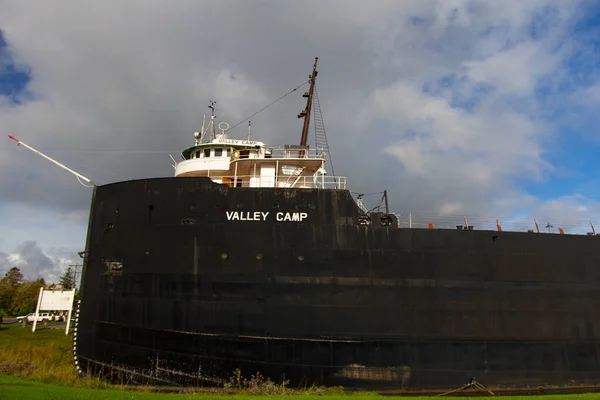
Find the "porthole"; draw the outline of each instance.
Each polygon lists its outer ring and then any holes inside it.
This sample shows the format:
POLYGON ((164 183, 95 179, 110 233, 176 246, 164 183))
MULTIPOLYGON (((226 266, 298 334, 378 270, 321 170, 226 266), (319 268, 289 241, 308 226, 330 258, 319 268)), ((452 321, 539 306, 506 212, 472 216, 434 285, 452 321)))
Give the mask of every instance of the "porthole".
POLYGON ((299 261, 304 261, 304 256, 302 255, 300 255, 297 257, 299 261))
POLYGON ((257 261, 258 260, 261 260, 263 257, 264 256, 260 253, 259 252, 256 256, 257 261))
POLYGON ((221 255, 221 259, 225 260, 226 258, 227 260, 228 256, 226 253, 222 253, 221 255))

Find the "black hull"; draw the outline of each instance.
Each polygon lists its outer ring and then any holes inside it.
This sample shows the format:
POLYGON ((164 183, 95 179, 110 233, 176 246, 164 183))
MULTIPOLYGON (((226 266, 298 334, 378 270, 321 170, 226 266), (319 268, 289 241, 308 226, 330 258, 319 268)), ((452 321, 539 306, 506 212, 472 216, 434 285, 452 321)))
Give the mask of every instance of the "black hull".
POLYGON ((75 353, 80 368, 136 372, 139 378, 178 385, 220 384, 232 377, 238 367, 247 376, 258 371, 276 381, 289 378, 291 386, 318 384, 383 389, 456 388, 472 377, 487 385, 522 387, 533 385, 571 386, 578 384, 599 384, 600 244, 598 237, 481 231, 406 229, 359 224, 360 212, 348 191, 229 188, 202 178, 168 178, 117 183, 97 188, 92 205, 87 254, 83 274, 81 311, 78 320, 75 353), (236 220, 231 211, 240 211, 242 220, 236 220))

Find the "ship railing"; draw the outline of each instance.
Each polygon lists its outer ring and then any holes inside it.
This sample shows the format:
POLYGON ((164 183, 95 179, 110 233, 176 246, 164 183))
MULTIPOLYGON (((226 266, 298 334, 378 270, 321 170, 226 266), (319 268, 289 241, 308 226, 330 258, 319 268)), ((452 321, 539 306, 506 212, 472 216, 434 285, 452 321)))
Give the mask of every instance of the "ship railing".
POLYGON ((272 158, 312 158, 325 160, 326 154, 325 150, 320 148, 314 149, 309 149, 311 148, 304 149, 299 146, 289 146, 282 148, 267 148, 266 152, 266 156, 270 156, 272 158))
MULTIPOLYGON (((304 159, 302 158, 325 160, 326 158, 326 154, 325 150, 319 148, 317 149, 301 149, 291 146, 288 148, 267 148, 265 151, 264 158, 281 159, 304 159)), ((232 150, 231 155, 231 162, 242 158, 260 158, 260 150, 256 149, 249 149, 247 154, 237 150, 232 150)))
POLYGON ((594 236, 600 236, 592 221, 582 218, 577 220, 556 216, 526 217, 479 215, 440 214, 417 212, 395 212, 399 228, 428 229, 477 230, 499 231, 510 232, 551 233, 560 234, 570 234, 594 236))
POLYGON ((223 177, 221 182, 232 187, 281 188, 314 189, 333 189, 344 190, 347 186, 347 177, 341 176, 337 176, 319 175, 315 176, 311 175, 297 175, 295 174, 285 175, 281 173, 275 177, 272 176, 268 177, 257 175, 239 175, 231 177, 223 177))

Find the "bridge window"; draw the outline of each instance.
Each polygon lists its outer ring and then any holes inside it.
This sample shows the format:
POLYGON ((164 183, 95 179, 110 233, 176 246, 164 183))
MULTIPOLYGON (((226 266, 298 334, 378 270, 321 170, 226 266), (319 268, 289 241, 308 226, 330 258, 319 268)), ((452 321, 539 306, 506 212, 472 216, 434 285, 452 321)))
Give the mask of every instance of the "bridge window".
POLYGON ((216 148, 214 152, 214 156, 217 157, 221 157, 223 152, 223 149, 221 148, 216 148))
POLYGON ((204 149, 204 157, 210 157, 211 149, 204 149))

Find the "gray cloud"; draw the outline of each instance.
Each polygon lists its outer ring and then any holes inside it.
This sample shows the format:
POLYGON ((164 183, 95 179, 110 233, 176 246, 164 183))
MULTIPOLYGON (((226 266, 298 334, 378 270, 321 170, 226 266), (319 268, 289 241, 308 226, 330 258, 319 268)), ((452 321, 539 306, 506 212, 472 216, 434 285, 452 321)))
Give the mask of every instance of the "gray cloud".
POLYGON ((46 252, 34 241, 28 241, 20 244, 11 253, 0 252, 0 272, 3 276, 11 267, 18 267, 23 275, 25 279, 32 280, 40 278, 44 278, 48 283, 57 282, 59 278, 69 265, 78 262, 77 257, 77 253, 66 248, 51 248, 46 252))

